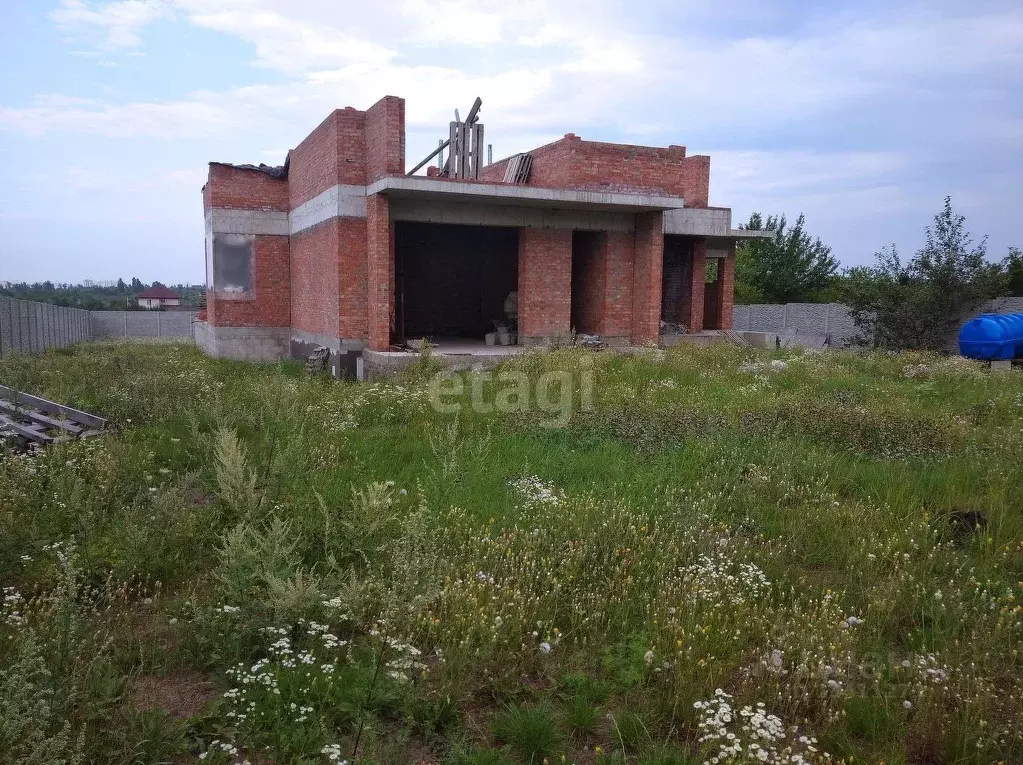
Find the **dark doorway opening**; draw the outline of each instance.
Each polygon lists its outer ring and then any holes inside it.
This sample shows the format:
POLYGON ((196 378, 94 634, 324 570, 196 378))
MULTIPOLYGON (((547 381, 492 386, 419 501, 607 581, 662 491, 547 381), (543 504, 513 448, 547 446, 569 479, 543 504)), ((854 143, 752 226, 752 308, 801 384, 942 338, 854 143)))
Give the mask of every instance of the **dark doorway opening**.
MULTIPOLYGON (((662 285, 662 320, 668 324, 685 326, 691 314, 693 253, 693 244, 690 238, 666 234, 664 246, 662 285)), ((699 331, 702 327, 685 327, 689 331, 699 331)))
POLYGON ((396 328, 400 340, 412 338, 471 338, 483 341, 485 333, 494 332, 495 322, 508 322, 504 304, 510 293, 517 290, 518 250, 518 232, 515 228, 455 225, 399 221, 395 223, 395 294, 396 328))
POLYGON ((574 231, 572 240, 571 287, 570 322, 576 332, 587 334, 599 334, 603 325, 604 263, 601 250, 606 234, 593 231, 574 231))
POLYGON ((715 257, 708 257, 706 261, 705 279, 704 318, 704 329, 720 329, 721 317, 721 290, 722 284, 720 259, 715 257))

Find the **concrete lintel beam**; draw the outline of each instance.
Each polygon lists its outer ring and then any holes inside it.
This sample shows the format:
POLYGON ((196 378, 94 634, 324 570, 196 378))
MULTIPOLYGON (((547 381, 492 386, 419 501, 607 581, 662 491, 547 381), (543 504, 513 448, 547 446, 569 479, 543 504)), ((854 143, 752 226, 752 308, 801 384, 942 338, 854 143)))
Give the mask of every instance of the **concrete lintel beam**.
POLYGON ((727 236, 730 229, 731 223, 731 210, 724 208, 688 208, 679 210, 669 210, 664 213, 664 234, 698 236, 727 236))
POLYGON ((401 198, 393 201, 390 207, 391 219, 398 221, 408 221, 471 225, 615 231, 634 231, 635 215, 631 213, 584 210, 566 210, 522 207, 503 205, 471 204, 401 198))
POLYGON ((367 187, 366 195, 384 194, 393 199, 406 198, 497 205, 501 204, 528 207, 634 212, 680 209, 685 207, 684 198, 651 194, 557 189, 513 184, 495 184, 445 180, 414 176, 390 176, 381 179, 367 187))
POLYGON ((774 231, 756 231, 741 229, 730 229, 727 234, 728 237, 736 239, 756 239, 760 238, 765 239, 772 239, 776 236, 774 231))
POLYGON ((207 234, 220 233, 225 234, 268 235, 289 236, 288 213, 279 211, 247 210, 224 208, 213 208, 207 212, 206 225, 207 234))
POLYGON ((335 217, 350 218, 366 218, 367 213, 366 202, 366 187, 359 185, 337 184, 295 208, 289 214, 291 234, 295 234, 335 217))

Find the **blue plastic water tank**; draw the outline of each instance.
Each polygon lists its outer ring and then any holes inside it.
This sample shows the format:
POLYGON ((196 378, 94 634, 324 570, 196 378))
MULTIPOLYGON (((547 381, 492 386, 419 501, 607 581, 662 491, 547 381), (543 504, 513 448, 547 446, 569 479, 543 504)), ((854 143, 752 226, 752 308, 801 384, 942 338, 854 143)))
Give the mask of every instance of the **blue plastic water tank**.
POLYGON ((972 319, 964 324, 959 334, 959 348, 962 355, 971 358, 985 360, 1023 357, 1023 314, 983 314, 972 319))

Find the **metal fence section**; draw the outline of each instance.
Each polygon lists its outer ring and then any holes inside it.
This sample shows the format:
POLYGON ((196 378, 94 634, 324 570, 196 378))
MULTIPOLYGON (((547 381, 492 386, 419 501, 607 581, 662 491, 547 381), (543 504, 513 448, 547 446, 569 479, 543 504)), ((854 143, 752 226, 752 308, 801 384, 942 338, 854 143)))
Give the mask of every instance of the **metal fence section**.
POLYGON ((0 296, 0 358, 16 353, 38 353, 51 348, 65 347, 74 343, 91 339, 90 311, 0 296))

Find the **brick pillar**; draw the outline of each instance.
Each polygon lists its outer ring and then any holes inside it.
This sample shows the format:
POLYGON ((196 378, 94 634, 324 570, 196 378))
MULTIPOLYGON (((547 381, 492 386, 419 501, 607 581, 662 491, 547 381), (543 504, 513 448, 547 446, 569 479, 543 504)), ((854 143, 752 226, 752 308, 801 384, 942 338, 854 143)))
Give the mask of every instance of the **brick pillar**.
POLYGON ((633 290, 632 344, 639 345, 659 342, 661 311, 664 240, 663 227, 663 212, 638 213, 635 217, 635 250, 633 290))
POLYGON ((520 228, 518 246, 518 328, 520 344, 534 344, 553 337, 564 337, 570 335, 571 298, 572 230, 520 228))
POLYGON ((605 275, 605 298, 601 336, 608 340, 627 343, 631 341, 633 309, 633 287, 635 252, 635 240, 632 232, 609 231, 605 234, 606 250, 605 275))
POLYGON ((381 177, 389 175, 404 175, 405 147, 405 100, 394 96, 385 96, 367 110, 365 118, 366 168, 367 181, 371 182, 381 177))
POLYGON ((734 244, 727 249, 727 255, 719 260, 719 317, 718 326, 722 329, 732 329, 733 325, 734 301, 735 256, 734 244))
POLYGON ((371 350, 384 351, 389 349, 393 311, 393 289, 392 285, 393 263, 393 229, 390 221, 388 199, 382 195, 376 194, 367 198, 367 245, 368 341, 371 350))
POLYGON ((689 332, 701 332, 704 327, 704 302, 706 275, 706 262, 707 242, 703 238, 694 240, 692 247, 692 267, 690 272, 689 299, 682 317, 682 323, 689 332))

